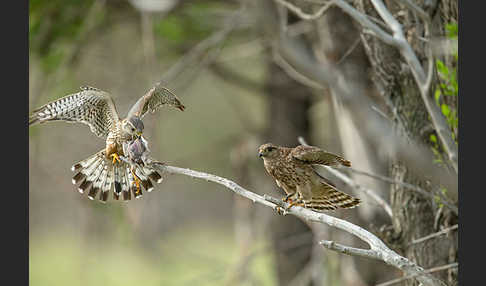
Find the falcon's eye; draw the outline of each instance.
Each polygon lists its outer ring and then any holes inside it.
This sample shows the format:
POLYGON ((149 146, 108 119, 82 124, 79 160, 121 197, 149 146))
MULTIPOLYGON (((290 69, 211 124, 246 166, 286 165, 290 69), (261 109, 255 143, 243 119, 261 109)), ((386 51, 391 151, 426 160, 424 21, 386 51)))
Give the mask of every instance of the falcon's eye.
POLYGON ((267 147, 267 152, 270 152, 276 149, 275 147, 267 147))

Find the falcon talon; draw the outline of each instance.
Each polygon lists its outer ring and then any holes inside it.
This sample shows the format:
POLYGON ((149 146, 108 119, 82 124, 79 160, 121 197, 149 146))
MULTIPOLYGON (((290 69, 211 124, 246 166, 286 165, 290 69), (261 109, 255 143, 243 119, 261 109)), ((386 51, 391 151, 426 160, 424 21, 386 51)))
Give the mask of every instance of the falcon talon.
POLYGON ((133 184, 136 186, 136 189, 135 194, 137 198, 140 194, 141 195, 140 183, 141 181, 132 169, 131 172, 134 178, 133 184))
POLYGON ((276 211, 278 215, 282 215, 283 216, 287 215, 287 213, 288 213, 286 209, 279 206, 276 206, 275 208, 275 212, 276 211))
POLYGON ((296 194, 294 193, 292 194, 288 194, 286 197, 282 198, 282 201, 288 203, 289 201, 292 202, 292 201, 291 197, 296 194))
POLYGON ((111 155, 111 156, 113 160, 112 162, 113 164, 120 163, 121 161, 118 155, 119 154, 114 153, 112 154, 111 155))

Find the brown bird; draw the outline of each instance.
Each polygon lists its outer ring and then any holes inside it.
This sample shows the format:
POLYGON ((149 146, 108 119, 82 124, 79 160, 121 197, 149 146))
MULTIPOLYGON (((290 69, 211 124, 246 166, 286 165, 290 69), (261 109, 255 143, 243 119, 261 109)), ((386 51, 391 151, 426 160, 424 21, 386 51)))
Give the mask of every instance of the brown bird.
POLYGON ((334 210, 340 208, 352 208, 356 206, 360 203, 360 199, 356 198, 337 190, 335 186, 325 178, 321 176, 314 170, 313 166, 318 164, 322 165, 335 166, 340 165, 347 166, 351 166, 350 162, 337 155, 324 151, 317 147, 300 145, 294 148, 282 147, 270 143, 259 146, 259 157, 263 158, 265 169, 275 180, 278 186, 282 188, 287 195, 283 200, 285 202, 290 202, 290 206, 297 205, 302 206, 320 212, 327 210, 334 210))

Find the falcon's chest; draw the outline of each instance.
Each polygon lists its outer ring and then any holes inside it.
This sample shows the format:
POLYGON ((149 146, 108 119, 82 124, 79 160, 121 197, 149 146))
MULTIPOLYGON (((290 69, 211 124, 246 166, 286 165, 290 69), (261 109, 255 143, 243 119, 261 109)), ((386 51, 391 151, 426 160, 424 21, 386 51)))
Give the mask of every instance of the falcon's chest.
POLYGON ((290 187, 297 185, 305 184, 310 178, 312 171, 313 170, 309 170, 309 166, 304 165, 297 162, 289 156, 285 156, 285 157, 274 160, 267 160, 264 164, 266 169, 269 174, 277 180, 286 185, 290 187))
POLYGON ((113 143, 120 144, 124 142, 129 141, 134 139, 133 136, 123 131, 122 127, 121 122, 118 122, 107 136, 107 142, 109 141, 113 143))
POLYGON ((123 131, 122 127, 121 126, 121 122, 117 123, 108 135, 106 141, 106 145, 107 153, 115 152, 119 154, 124 154, 123 149, 123 143, 127 142, 134 139, 133 136, 123 131))

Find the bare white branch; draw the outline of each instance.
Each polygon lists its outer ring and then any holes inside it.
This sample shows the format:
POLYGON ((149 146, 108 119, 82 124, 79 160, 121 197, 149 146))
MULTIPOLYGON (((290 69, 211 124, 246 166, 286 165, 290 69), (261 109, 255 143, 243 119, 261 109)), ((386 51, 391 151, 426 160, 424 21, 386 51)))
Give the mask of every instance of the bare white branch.
POLYGON ((430 22, 430 16, 421 8, 412 1, 408 0, 394 0, 403 4, 408 8, 416 13, 425 21, 430 22))
POLYGON ((358 22, 372 35, 378 38, 384 42, 390 45, 395 45, 395 39, 389 34, 370 20, 368 16, 360 12, 352 6, 344 1, 340 0, 336 0, 335 5, 339 7, 346 13, 352 17, 352 18, 358 22))
POLYGON ((336 243, 337 242, 324 240, 319 242, 321 245, 331 250, 343 253, 344 254, 355 256, 360 256, 373 259, 380 259, 378 252, 375 251, 370 249, 364 249, 351 247, 336 243))
POLYGON ((318 213, 311 210, 296 206, 289 208, 289 204, 268 196, 264 197, 243 188, 231 180, 214 175, 179 167, 168 166, 159 162, 153 161, 148 164, 164 173, 179 174, 212 182, 222 185, 236 193, 253 201, 276 210, 282 208, 286 210, 286 213, 294 215, 308 221, 323 223, 342 230, 356 236, 370 245, 370 250, 375 251, 378 259, 403 271, 408 275, 418 275, 417 279, 426 285, 446 285, 439 280, 430 275, 426 274, 422 268, 406 258, 401 256, 387 247, 386 244, 373 234, 362 228, 347 221, 322 213, 318 213))

